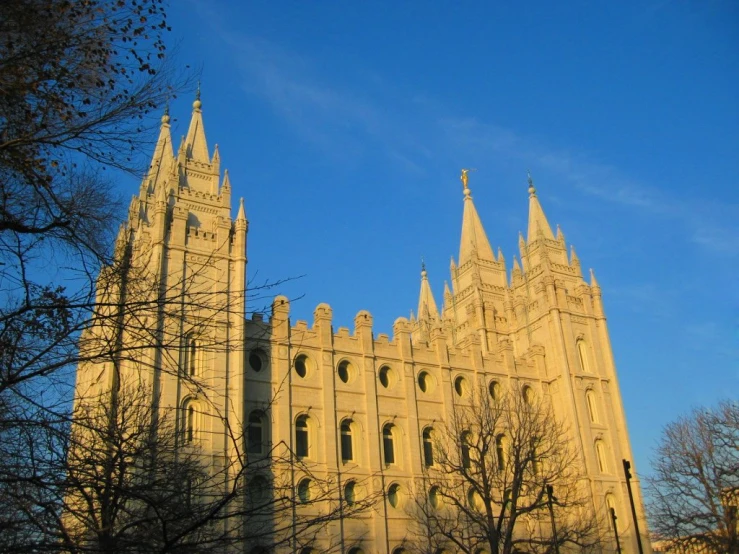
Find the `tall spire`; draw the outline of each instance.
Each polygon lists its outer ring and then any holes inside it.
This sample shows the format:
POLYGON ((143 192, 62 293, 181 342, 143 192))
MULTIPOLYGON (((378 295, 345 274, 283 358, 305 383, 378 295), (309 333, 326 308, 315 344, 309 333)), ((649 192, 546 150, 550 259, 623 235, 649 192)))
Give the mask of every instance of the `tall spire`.
POLYGON ((468 186, 468 169, 463 169, 461 179, 463 184, 464 200, 462 231, 460 244, 459 265, 461 267, 474 256, 482 260, 494 262, 495 258, 491 247, 471 197, 471 192, 468 186))
POLYGON ((193 103, 193 109, 191 121, 185 141, 186 155, 187 158, 198 162, 210 163, 207 144, 203 124, 200 95, 200 85, 198 82, 198 88, 196 94, 196 99, 193 103))
POLYGON ((244 205, 244 201, 243 196, 241 199, 240 197, 240 202, 238 211, 236 221, 246 221, 245 210, 244 205))
POLYGON ((427 273, 424 262, 422 260, 421 283, 421 288, 419 298, 418 310, 417 314, 419 320, 424 319, 439 319, 439 312, 427 278, 427 273))
POLYGON ((166 179, 166 172, 170 168, 174 155, 170 131, 170 127, 169 106, 167 105, 161 120, 160 133, 154 151, 148 173, 147 178, 152 188, 151 192, 156 189, 157 185, 166 179))
POLYGON ((536 195, 536 191, 533 180, 529 171, 528 175, 529 209, 529 215, 527 241, 528 243, 536 239, 538 231, 541 231, 545 239, 556 240, 536 195))

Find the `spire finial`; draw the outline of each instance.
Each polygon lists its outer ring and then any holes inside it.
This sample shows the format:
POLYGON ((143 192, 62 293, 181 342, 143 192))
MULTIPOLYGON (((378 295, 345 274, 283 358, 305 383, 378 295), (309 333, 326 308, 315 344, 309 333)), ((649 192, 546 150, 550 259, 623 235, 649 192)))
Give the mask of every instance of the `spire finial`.
POLYGON ((468 173, 471 171, 475 171, 475 169, 462 169, 460 179, 463 185, 463 191, 466 198, 470 197, 471 192, 468 186, 468 173))
POLYGON ((161 119, 162 124, 169 124, 170 120, 169 111, 169 98, 167 98, 162 118, 161 119))
POLYGON ((202 105, 201 99, 201 95, 200 80, 198 80, 195 100, 193 103, 193 108, 196 109, 200 109, 202 105))
POLYGON ((421 256, 421 275, 424 279, 427 275, 425 261, 423 256, 421 256))
POLYGON ((531 197, 536 195, 536 190, 534 186, 534 182, 532 177, 530 171, 527 170, 527 177, 529 188, 528 186, 528 191, 531 197))

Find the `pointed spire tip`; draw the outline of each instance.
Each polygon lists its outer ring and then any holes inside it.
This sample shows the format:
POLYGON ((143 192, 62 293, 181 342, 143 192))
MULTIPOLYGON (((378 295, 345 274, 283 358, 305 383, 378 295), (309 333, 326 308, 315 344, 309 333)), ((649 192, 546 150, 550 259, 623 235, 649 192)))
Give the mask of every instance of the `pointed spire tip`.
POLYGON ((530 196, 535 196, 536 194, 536 190, 534 186, 534 182, 530 171, 527 170, 527 179, 529 187, 528 186, 528 191, 530 196))
POLYGON ((193 103, 193 109, 197 110, 201 109, 202 106, 201 97, 200 80, 198 80, 196 93, 195 100, 193 103))

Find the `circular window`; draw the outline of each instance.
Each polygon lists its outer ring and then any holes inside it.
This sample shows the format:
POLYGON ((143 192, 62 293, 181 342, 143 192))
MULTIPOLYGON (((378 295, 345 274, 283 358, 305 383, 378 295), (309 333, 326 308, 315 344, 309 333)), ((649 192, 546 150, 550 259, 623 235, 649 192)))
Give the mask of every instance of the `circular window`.
POLYGON ((467 495, 468 505, 472 508, 477 510, 481 509, 483 504, 482 499, 479 493, 474 489, 470 489, 467 495))
POLYGON ((256 372, 260 372, 265 364, 266 356, 263 351, 259 349, 256 349, 251 351, 248 358, 248 362, 251 369, 256 372))
POLYGON ((381 366, 379 373, 379 379, 382 386, 387 389, 393 386, 397 381, 395 373, 391 367, 387 366, 381 366))
POLYGON ((424 393, 430 393, 434 391, 435 385, 435 381, 433 377, 430 373, 426 371, 422 371, 418 376, 418 385, 420 389, 424 393))
POLYGON ((401 488, 399 484, 392 484, 389 488, 387 493, 388 501, 393 508, 398 508, 402 502, 401 488))
POLYGON ((351 506, 356 503, 356 484, 353 480, 346 483, 344 490, 344 497, 347 505, 351 506))
POLYGON ((429 491, 428 499, 431 506, 435 509, 439 508, 441 504, 441 494, 440 490, 438 486, 433 486, 429 491))
POLYGON ((342 360, 338 366, 337 371, 339 378, 343 383, 347 383, 354 377, 355 371, 353 364, 347 360, 342 360))
POLYGON ((489 385, 489 393, 491 397, 494 401, 499 401, 501 398, 501 388, 500 384, 496 381, 491 381, 489 385))
POLYGON ((267 497, 269 484, 265 478, 261 476, 255 476, 249 483, 247 487, 248 498, 254 505, 264 501, 267 497))
POLYGON ((301 503, 308 503, 311 499, 311 480, 308 478, 304 478, 299 482, 298 487, 298 498, 301 503))
POLYGON ((458 396, 462 397, 464 396, 468 396, 469 392, 469 385, 467 380, 463 376, 459 376, 455 379, 454 386, 455 390, 458 396))
POLYGON ((313 367, 312 361, 307 355, 303 354, 299 354, 294 361, 294 367, 296 372, 299 377, 304 378, 309 374, 313 367))

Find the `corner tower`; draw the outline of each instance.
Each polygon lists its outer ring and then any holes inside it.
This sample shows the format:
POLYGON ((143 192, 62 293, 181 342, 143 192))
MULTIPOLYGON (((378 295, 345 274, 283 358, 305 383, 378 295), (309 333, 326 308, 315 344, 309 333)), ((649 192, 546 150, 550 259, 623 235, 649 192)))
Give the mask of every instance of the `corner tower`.
MULTIPOLYGON (((451 289, 445 287, 442 321, 447 348, 451 353, 456 349, 479 356, 477 377, 485 382, 496 373, 512 385, 526 383, 551 400, 556 416, 570 427, 572 443, 580 454, 580 462, 587 476, 594 508, 604 523, 602 537, 609 543, 614 535, 606 526, 610 507, 618 513, 621 542, 636 550, 636 539, 631 518, 627 488, 621 460, 633 460, 616 370, 599 287, 591 270, 589 282, 584 279, 580 261, 572 245, 569 250, 559 225, 554 232, 541 205, 532 177, 528 176, 528 221, 526 237, 519 233, 519 257, 514 256, 509 280, 502 252, 494 254, 472 198, 467 170, 462 170, 463 210, 459 262, 451 264, 451 289)), ((638 479, 634 491, 643 544, 648 544, 647 529, 638 479)), ((414 341, 429 344, 428 340, 414 336, 414 341)))
POLYGON ((90 360, 77 368, 76 403, 108 393, 113 400, 121 386, 143 386, 151 392, 156 414, 168 413, 178 430, 192 429, 176 436, 184 442, 196 440, 205 450, 224 453, 231 449, 226 429, 241 426, 243 399, 243 366, 247 220, 242 200, 235 220, 231 214, 231 187, 227 171, 221 180, 218 146, 211 157, 206 142, 199 90, 187 134, 182 140, 176 155, 172 149, 169 112, 165 110, 152 160, 136 196, 131 199, 127 221, 120 229, 113 263, 100 273, 97 290, 100 315, 82 339, 80 346, 90 360))

